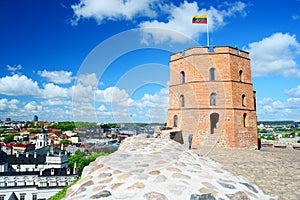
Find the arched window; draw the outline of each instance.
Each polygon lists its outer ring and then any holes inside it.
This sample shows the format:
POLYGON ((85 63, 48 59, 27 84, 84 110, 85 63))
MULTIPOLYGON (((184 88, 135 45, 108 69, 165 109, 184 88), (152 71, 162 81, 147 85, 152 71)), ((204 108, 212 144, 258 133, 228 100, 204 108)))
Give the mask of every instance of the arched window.
POLYGON ((216 94, 214 93, 213 92, 210 96, 210 104, 212 105, 216 105, 216 94))
POLYGON ((212 67, 209 71, 210 77, 211 82, 212 81, 215 80, 215 69, 213 68, 212 67))
POLYGON ((242 82, 243 81, 242 78, 243 71, 241 69, 239 72, 239 81, 242 82))
POLYGON ((242 98, 242 106, 245 106, 245 95, 243 93, 242 98))
POLYGON ((181 107, 184 107, 185 106, 185 102, 184 95, 181 95, 180 97, 181 103, 181 107))
POLYGON ((243 127, 246 127, 246 118, 247 114, 245 112, 243 115, 243 127))
POLYGON ((176 114, 173 118, 173 127, 177 127, 178 121, 178 116, 176 114))
POLYGON ((180 75, 181 73, 181 83, 185 83, 185 72, 183 71, 181 71, 180 75))

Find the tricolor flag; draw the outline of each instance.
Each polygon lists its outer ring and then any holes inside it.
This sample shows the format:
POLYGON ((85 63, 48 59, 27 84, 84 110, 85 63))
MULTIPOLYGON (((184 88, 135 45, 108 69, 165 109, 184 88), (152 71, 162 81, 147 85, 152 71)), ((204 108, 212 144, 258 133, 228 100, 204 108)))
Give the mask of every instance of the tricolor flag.
POLYGON ((204 15, 196 15, 192 17, 192 23, 203 24, 207 24, 207 15, 206 14, 204 15))

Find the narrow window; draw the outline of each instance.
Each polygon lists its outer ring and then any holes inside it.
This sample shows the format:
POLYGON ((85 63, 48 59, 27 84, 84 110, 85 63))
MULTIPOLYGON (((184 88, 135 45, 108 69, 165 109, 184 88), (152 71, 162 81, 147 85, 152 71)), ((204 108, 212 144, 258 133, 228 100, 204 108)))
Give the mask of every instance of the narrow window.
POLYGON ((185 106, 185 102, 184 95, 182 95, 180 96, 181 102, 181 107, 184 107, 185 106))
POLYGON ((185 83, 185 72, 183 71, 181 71, 181 83, 185 83))
POLYGON ((241 69, 239 72, 239 81, 242 82, 243 81, 242 78, 243 71, 241 69))
POLYGON ((243 93, 242 98, 242 106, 245 106, 245 95, 243 93))
POLYGON ((243 127, 246 127, 246 115, 248 114, 244 113, 243 116, 243 127))
POLYGON ((37 194, 32 194, 32 200, 37 200, 37 194))
POLYGON ((24 193, 20 194, 20 200, 25 200, 25 195, 27 194, 22 194, 24 193))
POLYGON ((178 116, 176 114, 173 118, 173 126, 176 127, 177 127, 178 120, 178 116))
POLYGON ((216 94, 214 93, 212 93, 210 97, 210 104, 212 105, 216 105, 216 94))
POLYGON ((216 69, 212 68, 209 70, 210 76, 210 80, 213 81, 215 80, 215 70, 216 69))

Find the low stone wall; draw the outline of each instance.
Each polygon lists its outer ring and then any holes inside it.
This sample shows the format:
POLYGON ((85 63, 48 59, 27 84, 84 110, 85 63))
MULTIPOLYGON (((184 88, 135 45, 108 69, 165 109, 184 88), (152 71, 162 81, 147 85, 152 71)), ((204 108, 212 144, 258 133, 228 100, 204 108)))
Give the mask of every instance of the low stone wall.
POLYGON ((294 140, 280 140, 282 141, 276 140, 268 140, 262 139, 261 141, 262 147, 266 147, 283 148, 291 148, 291 149, 296 147, 299 148, 300 148, 300 143, 296 143, 298 142, 294 140))
POLYGON ((123 141, 118 151, 106 157, 100 157, 88 166, 84 168, 81 180, 66 191, 68 196, 64 199, 103 199, 144 200, 175 200, 179 199, 186 200, 190 199, 194 200, 201 199, 242 199, 246 200, 255 199, 274 200, 275 198, 263 193, 261 189, 249 182, 246 178, 239 176, 235 176, 221 168, 221 165, 206 157, 199 156, 186 148, 179 143, 169 139, 155 138, 149 138, 145 135, 140 135, 128 138, 123 141))

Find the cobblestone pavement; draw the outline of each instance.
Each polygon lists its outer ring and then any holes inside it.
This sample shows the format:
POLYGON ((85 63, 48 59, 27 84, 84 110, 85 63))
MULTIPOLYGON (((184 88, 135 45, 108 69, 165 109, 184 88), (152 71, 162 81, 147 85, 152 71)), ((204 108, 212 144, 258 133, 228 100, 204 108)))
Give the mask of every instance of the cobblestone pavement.
POLYGON ((200 157, 195 153, 186 149, 180 144, 172 140, 168 140, 155 138, 147 138, 147 135, 139 135, 125 139, 118 150, 106 157, 99 157, 83 170, 81 180, 67 190, 66 200, 102 199, 111 200, 143 200, 185 200, 189 199, 194 200, 206 199, 229 200, 275 200, 274 195, 267 195, 257 186, 248 182, 244 177, 239 176, 235 176, 227 171, 222 169, 220 164, 206 157, 200 157))
POLYGON ((288 149, 280 149, 269 147, 264 147, 260 150, 234 149, 228 149, 214 148, 207 156, 217 162, 222 164, 224 169, 236 175, 240 175, 246 177, 250 182, 255 184, 267 194, 272 195, 277 195, 280 200, 300 200, 300 150, 288 149))

